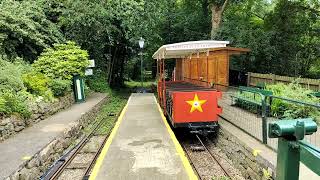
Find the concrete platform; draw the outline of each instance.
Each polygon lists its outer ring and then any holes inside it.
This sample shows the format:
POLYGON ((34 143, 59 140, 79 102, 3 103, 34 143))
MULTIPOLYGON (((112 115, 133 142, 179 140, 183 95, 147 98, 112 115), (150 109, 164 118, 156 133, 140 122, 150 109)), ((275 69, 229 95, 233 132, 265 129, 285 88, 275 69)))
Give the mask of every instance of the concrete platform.
POLYGON ((120 116, 108 140, 103 149, 91 174, 90 179, 105 180, 133 180, 137 179, 142 180, 176 180, 197 179, 182 149, 169 126, 166 122, 153 94, 132 94, 127 105, 120 116))
POLYGON ((57 136, 64 131, 64 129, 72 125, 75 121, 79 120, 84 113, 88 112, 97 104, 106 97, 106 94, 95 93, 88 98, 85 103, 75 104, 70 108, 60 112, 28 128, 8 139, 0 143, 0 179, 3 179, 10 175, 12 172, 18 169, 18 167, 26 161, 24 157, 32 156, 36 153, 43 148, 57 136))

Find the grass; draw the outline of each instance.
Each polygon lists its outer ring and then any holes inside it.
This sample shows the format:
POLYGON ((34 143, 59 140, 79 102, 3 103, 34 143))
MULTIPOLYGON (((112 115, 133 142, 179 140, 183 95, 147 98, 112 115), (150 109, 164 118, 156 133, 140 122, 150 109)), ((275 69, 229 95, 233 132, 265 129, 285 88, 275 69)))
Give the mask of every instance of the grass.
MULTIPOLYGON (((125 84, 127 88, 133 88, 142 87, 141 84, 141 82, 137 81, 125 81, 125 84)), ((152 85, 155 84, 155 81, 145 81, 147 82, 143 82, 143 87, 146 88, 151 88, 152 85)))
POLYGON ((89 133, 102 119, 103 123, 102 126, 98 129, 96 133, 99 134, 105 134, 109 133, 112 129, 116 121, 118 116, 125 105, 130 94, 130 89, 121 89, 117 91, 116 91, 109 89, 107 90, 106 91, 108 100, 107 101, 102 107, 94 121, 88 126, 84 129, 85 133, 89 133))

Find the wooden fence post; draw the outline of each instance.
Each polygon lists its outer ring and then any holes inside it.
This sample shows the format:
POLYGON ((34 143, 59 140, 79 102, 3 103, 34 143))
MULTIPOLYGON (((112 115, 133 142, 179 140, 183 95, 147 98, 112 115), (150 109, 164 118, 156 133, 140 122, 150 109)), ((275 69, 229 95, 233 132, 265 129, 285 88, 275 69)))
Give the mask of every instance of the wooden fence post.
POLYGON ((275 84, 276 80, 276 75, 274 74, 272 74, 272 83, 275 84))
MULTIPOLYGON (((248 72, 247 79, 247 86, 249 87, 250 86, 251 76, 251 72, 248 72)), ((320 89, 320 84, 319 87, 320 89)))

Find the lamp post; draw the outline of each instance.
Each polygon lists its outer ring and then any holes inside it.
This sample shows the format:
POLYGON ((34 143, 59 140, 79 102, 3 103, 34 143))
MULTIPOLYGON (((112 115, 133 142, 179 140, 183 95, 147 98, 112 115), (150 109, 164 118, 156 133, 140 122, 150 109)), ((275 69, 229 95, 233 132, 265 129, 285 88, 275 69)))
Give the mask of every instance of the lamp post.
POLYGON ((142 52, 144 45, 144 39, 141 37, 140 36, 139 45, 141 50, 141 85, 143 89, 143 57, 142 56, 143 56, 142 52))

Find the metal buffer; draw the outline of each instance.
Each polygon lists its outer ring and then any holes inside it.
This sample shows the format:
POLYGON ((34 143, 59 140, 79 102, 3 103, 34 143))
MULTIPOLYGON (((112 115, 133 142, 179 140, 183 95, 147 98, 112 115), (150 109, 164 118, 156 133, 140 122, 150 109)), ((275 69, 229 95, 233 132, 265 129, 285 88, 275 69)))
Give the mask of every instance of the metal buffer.
POLYGON ((317 174, 320 175, 320 150, 303 140, 306 135, 310 135, 317 131, 317 124, 310 118, 305 119, 283 120, 269 123, 269 131, 268 133, 270 138, 279 138, 278 143, 277 161, 276 178, 278 180, 299 180, 299 169, 300 161, 306 165, 310 169, 317 174))

